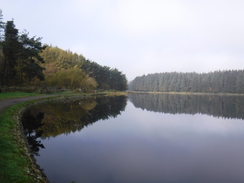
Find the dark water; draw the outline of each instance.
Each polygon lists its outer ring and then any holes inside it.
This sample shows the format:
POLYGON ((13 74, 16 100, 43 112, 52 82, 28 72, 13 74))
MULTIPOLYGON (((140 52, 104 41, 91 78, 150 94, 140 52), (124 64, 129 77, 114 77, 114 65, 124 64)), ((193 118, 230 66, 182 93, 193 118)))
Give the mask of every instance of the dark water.
POLYGON ((174 95, 138 94, 125 97, 106 97, 69 102, 50 102, 36 106, 27 111, 23 117, 23 123, 26 129, 26 135, 39 165, 43 168, 50 181, 54 183, 67 183, 73 181, 77 183, 203 183, 240 183, 244 181, 244 97, 197 95, 174 95))

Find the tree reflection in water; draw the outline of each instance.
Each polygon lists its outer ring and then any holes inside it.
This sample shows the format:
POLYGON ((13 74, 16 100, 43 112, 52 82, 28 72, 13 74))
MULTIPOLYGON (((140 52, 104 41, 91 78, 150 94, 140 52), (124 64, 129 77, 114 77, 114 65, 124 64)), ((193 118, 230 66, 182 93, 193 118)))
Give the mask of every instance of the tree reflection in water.
POLYGON ((91 98, 73 101, 55 101, 43 103, 32 107, 25 112, 22 117, 22 122, 24 130, 26 136, 32 153, 37 156, 40 149, 45 147, 41 142, 40 138, 43 139, 51 137, 55 137, 61 134, 70 134, 68 133, 79 131, 85 127, 85 126, 90 125, 97 121, 101 119, 107 119, 112 117, 116 118, 115 117, 125 110, 127 100, 127 96, 121 96, 117 97, 105 97, 91 98))
POLYGON ((39 156, 39 152, 40 148, 45 148, 43 144, 42 144, 40 140, 36 140, 41 137, 43 132, 43 131, 39 129, 43 126, 42 121, 45 113, 39 112, 35 114, 31 114, 29 110, 25 112, 25 115, 23 115, 22 120, 24 128, 24 133, 27 138, 32 155, 33 154, 37 156, 39 156), (26 128, 27 127, 29 128, 26 128))
POLYGON ((106 97, 68 102, 57 102, 41 104, 30 109, 23 118, 24 124, 31 126, 25 130, 28 137, 37 144, 37 148, 33 148, 35 154, 40 153, 40 157, 36 157, 38 164, 44 169, 46 174, 52 182, 65 183, 75 180, 79 182, 95 182, 110 183, 115 182, 119 183, 130 182, 136 183, 149 182, 206 182, 211 183, 243 182, 244 178, 242 171, 244 167, 244 146, 242 142, 244 135, 243 119, 244 115, 244 101, 242 96, 202 95, 138 94, 133 94, 128 97, 133 103, 129 102, 125 110, 127 97, 106 97), (83 129, 86 125, 90 125, 101 119, 105 120, 83 129), (42 147, 40 139, 47 149, 38 151, 42 147), (224 119, 226 118, 239 118, 237 119, 224 119), (124 111, 120 117, 120 111, 124 111), (182 114, 193 114, 191 115, 180 115, 182 114), (80 130, 81 132, 71 134, 80 130), (68 136, 59 134, 69 134, 68 136))
POLYGON ((142 94, 130 95, 129 98, 136 108, 145 109, 149 111, 174 114, 205 114, 217 117, 231 118, 244 119, 244 96, 239 96, 217 95, 196 95, 164 94, 152 94, 140 93, 142 94))

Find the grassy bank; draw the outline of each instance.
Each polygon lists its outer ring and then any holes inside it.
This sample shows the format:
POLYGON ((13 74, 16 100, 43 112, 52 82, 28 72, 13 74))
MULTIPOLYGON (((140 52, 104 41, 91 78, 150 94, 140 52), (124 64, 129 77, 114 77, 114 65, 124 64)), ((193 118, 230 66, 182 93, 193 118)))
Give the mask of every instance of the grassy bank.
POLYGON ((63 95, 67 96, 80 95, 94 95, 98 94, 113 95, 121 95, 121 94, 125 95, 127 93, 125 92, 106 92, 90 93, 75 93, 71 91, 67 91, 58 93, 45 94, 35 93, 19 92, 8 92, 0 93, 0 100, 4 100, 14 98, 19 98, 35 96, 48 95, 52 96, 53 95, 58 95, 63 96, 63 95))
POLYGON ((35 168, 35 164, 28 154, 29 152, 24 139, 21 132, 20 127, 20 123, 18 119, 17 119, 19 114, 19 110, 25 106, 29 105, 32 102, 27 102, 22 103, 12 106, 8 107, 1 112, 0 117, 0 150, 1 148, 0 155, 0 178, 1 182, 8 183, 17 183, 40 182, 46 182, 41 177, 41 172, 35 168))
POLYGON ((19 92, 3 92, 5 93, 0 93, 0 100, 4 100, 14 98, 19 98, 33 96, 39 96, 44 94, 33 93, 19 92))

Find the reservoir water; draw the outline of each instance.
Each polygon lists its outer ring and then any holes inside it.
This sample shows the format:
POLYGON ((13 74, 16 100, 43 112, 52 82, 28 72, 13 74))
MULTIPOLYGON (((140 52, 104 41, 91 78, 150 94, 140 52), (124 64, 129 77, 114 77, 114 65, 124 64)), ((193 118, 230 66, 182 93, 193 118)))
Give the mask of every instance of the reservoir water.
POLYGON ((227 183, 231 182, 235 183, 244 182, 244 97, 240 96, 206 95, 181 95, 159 94, 133 94, 128 96, 110 97, 101 97, 60 102, 56 101, 40 104, 31 108, 25 112, 22 119, 28 141, 38 163, 52 183, 67 183, 71 182, 82 183, 204 183, 227 183))

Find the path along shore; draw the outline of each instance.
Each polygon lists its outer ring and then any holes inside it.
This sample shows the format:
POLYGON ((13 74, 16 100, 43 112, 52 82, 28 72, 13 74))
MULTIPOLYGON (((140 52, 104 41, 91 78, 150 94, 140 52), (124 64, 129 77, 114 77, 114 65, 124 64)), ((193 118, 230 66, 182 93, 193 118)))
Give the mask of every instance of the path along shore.
MULTIPOLYGON (((43 96, 34 96, 21 98, 17 98, 2 100, 0 100, 0 113, 7 107, 20 103, 28 101, 35 99, 46 98, 54 97, 58 95, 45 95, 43 96)), ((38 175, 37 176, 33 175, 36 177, 39 177, 37 181, 37 182, 41 182, 45 183, 49 182, 48 180, 41 170, 39 170, 39 166, 37 166, 34 159, 32 159, 32 157, 30 153, 27 153, 26 155, 33 166, 32 167, 35 171, 33 172, 37 172, 38 175), (41 171, 42 177, 40 177, 40 173, 41 171)), ((22 146, 25 146, 26 141, 20 141, 22 142, 22 146)), ((20 133, 21 133, 21 129, 19 128, 20 133)), ((26 147, 24 148, 27 148, 27 144, 26 147)), ((26 151, 28 152, 27 149, 26 151)), ((22 136, 21 134, 20 136, 22 136)))
POLYGON ((34 96, 21 98, 17 98, 2 100, 0 100, 0 111, 1 113, 3 109, 10 106, 23 102, 24 102, 35 99, 41 98, 45 98, 54 96, 56 95, 45 95, 43 96, 34 96))

